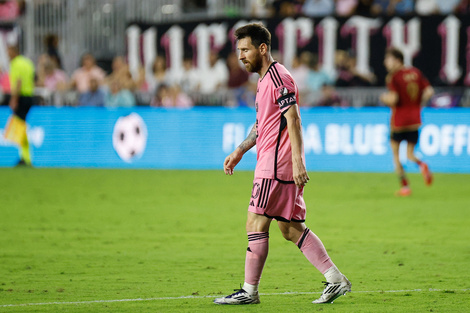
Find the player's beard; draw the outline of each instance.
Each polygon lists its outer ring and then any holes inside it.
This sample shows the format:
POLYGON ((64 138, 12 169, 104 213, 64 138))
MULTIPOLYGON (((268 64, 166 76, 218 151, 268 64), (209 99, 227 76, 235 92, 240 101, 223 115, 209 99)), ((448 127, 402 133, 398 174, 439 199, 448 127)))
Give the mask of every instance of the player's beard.
POLYGON ((245 67, 248 72, 257 73, 261 70, 262 64, 262 60, 260 55, 258 53, 251 63, 248 61, 244 62, 245 67))

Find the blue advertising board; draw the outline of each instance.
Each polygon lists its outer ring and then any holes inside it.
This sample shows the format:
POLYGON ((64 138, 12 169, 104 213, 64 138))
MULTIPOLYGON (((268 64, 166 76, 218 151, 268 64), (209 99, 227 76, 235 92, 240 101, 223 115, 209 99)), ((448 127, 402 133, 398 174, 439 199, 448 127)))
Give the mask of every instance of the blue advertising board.
MULTIPOLYGON (((169 169, 221 169, 225 158, 248 134, 255 120, 255 110, 250 108, 213 108, 171 109, 140 107, 130 109, 33 107, 28 116, 28 132, 34 167, 148 168, 169 169)), ((389 109, 385 108, 301 108, 307 167, 309 171, 393 172, 391 149, 389 145, 389 109)), ((420 142, 416 150, 417 155, 428 163, 434 172, 470 173, 470 109, 463 108, 445 109, 435 109, 425 108, 423 112, 423 126, 420 131, 420 142)), ((0 167, 14 166, 18 161, 18 148, 3 138, 3 129, 11 113, 9 107, 0 107, 0 167)), ((256 162, 256 152, 255 148, 247 152, 237 168, 245 170, 253 170, 256 162)), ((408 171, 418 171, 416 165, 406 161, 406 152, 401 157, 408 171)))

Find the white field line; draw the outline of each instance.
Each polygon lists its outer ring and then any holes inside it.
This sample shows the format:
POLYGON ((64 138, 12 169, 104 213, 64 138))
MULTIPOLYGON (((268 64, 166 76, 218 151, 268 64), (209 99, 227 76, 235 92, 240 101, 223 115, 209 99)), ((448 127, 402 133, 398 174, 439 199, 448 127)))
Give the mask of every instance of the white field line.
MULTIPOLYGON (((147 298, 125 299, 103 300, 78 301, 66 302, 56 302, 34 303, 12 304, 8 304, 0 305, 0 307, 15 307, 36 306, 59 305, 74 305, 100 303, 132 302, 147 301, 173 300, 188 299, 192 299, 215 298, 221 295, 204 295, 206 296, 188 295, 190 296, 166 297, 147 298)), ((410 289, 408 290, 386 290, 364 291, 354 291, 351 293, 391 293, 414 292, 442 292, 446 291, 451 292, 463 292, 470 291, 470 289, 410 289)), ((294 295, 306 295, 321 294, 321 292, 285 292, 281 293, 260 293, 260 295, 265 296, 294 295)))

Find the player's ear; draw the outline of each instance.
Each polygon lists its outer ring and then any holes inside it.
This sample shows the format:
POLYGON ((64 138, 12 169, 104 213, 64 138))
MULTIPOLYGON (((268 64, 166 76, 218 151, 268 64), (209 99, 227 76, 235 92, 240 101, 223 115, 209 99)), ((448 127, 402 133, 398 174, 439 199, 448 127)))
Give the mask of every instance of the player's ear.
POLYGON ((261 43, 263 44, 260 44, 259 48, 261 55, 263 55, 264 56, 268 51, 267 45, 265 43, 261 43))

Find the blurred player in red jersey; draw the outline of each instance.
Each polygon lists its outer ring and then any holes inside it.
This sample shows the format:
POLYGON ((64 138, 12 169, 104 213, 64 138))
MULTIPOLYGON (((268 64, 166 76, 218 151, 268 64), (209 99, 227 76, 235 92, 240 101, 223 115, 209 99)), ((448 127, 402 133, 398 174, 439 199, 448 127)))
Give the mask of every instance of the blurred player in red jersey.
POLYGON ((400 196, 407 196, 411 194, 409 183, 402 165, 399 159, 399 150, 400 142, 404 140, 407 141, 407 158, 412 161, 418 164, 426 185, 431 185, 432 181, 432 175, 427 164, 418 159, 414 154, 414 150, 419 138, 418 130, 421 125, 421 107, 434 95, 434 90, 422 73, 415 67, 405 67, 403 53, 399 50, 395 48, 388 48, 385 53, 384 64, 389 74, 386 79, 388 91, 381 95, 380 100, 385 104, 391 107, 392 113, 390 124, 391 130, 391 144, 396 171, 400 179, 401 187, 397 194, 400 196))

